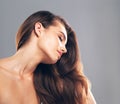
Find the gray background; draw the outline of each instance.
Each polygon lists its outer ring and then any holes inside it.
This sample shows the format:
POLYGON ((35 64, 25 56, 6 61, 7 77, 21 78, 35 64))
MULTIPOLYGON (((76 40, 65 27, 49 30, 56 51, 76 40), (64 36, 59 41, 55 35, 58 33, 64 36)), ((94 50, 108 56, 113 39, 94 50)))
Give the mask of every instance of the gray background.
POLYGON ((52 12, 60 15, 66 19, 76 32, 79 42, 82 60, 84 65, 84 71, 86 75, 90 80, 92 84, 92 91, 98 104, 120 104, 120 69, 120 34, 120 0, 0 0, 0 58, 6 57, 11 55, 15 53, 15 36, 18 29, 20 25, 30 14, 39 10, 49 10, 52 12))

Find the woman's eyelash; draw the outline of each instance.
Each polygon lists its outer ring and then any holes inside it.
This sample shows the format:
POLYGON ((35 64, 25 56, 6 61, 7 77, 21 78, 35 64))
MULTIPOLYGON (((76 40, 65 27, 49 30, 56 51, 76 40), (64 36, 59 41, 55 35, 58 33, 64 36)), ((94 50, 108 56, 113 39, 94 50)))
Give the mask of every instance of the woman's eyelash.
POLYGON ((63 41, 63 39, 60 35, 59 37, 60 41, 63 41))

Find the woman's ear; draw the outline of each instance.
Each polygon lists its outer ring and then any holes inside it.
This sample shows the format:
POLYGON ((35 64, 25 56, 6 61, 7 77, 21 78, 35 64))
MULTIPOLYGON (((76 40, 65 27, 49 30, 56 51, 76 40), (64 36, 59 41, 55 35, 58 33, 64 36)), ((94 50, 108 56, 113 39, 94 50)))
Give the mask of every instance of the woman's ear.
POLYGON ((41 23, 40 22, 36 22, 38 23, 35 23, 35 27, 34 31, 37 37, 39 37, 41 33, 41 31, 43 27, 41 23))

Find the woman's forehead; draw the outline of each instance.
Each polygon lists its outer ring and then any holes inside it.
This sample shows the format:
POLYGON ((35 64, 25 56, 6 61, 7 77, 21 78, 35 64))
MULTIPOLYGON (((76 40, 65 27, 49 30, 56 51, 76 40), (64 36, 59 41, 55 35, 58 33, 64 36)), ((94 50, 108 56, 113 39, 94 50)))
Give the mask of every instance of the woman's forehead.
POLYGON ((54 31, 57 31, 61 33, 61 35, 62 33, 67 42, 67 32, 64 25, 60 22, 58 21, 56 21, 54 25, 50 26, 52 27, 56 30, 54 31))

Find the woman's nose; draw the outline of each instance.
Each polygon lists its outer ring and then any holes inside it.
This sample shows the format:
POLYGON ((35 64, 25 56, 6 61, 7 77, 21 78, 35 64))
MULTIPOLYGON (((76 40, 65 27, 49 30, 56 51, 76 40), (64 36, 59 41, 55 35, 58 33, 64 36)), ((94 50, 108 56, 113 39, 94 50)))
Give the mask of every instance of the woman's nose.
POLYGON ((67 53, 67 50, 65 45, 62 45, 61 50, 63 53, 67 53))

